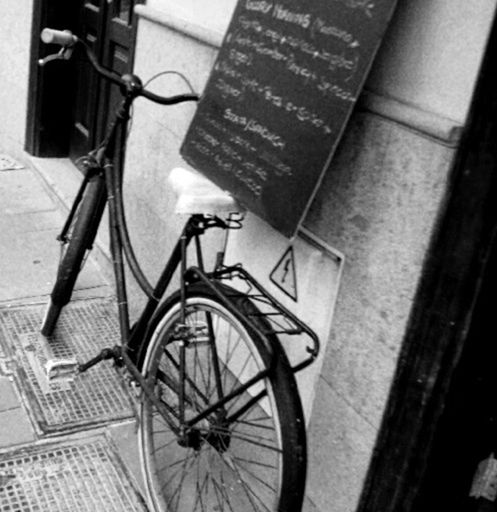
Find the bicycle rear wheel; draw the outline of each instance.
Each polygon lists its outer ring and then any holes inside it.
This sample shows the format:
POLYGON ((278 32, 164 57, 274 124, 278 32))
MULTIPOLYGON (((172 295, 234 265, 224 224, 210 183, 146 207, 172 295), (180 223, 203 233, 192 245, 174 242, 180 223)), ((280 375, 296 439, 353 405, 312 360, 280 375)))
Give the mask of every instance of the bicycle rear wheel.
MULTIPOLYGON (((181 305, 179 294, 173 295, 162 307, 153 323, 142 371, 154 388, 156 395, 169 410, 171 418, 166 422, 151 401, 144 398, 141 405, 140 450, 149 499, 156 511, 185 512, 223 510, 240 512, 265 511, 299 512, 302 506, 306 472, 306 448, 304 419, 295 380, 287 359, 276 336, 269 336, 274 359, 263 341, 246 321, 240 321, 205 285, 189 286, 186 308, 186 329, 181 326, 181 305), (272 363, 268 376, 207 415, 181 435, 179 390, 184 383, 184 414, 187 421, 200 413, 272 363), (181 383, 179 368, 184 357, 185 376, 181 383)), ((245 315, 257 314, 257 308, 245 297, 233 299, 237 308, 245 315)), ((265 323, 260 316, 257 321, 258 328, 266 329, 265 323)))
POLYGON ((40 330, 44 336, 50 336, 55 328, 62 309, 70 300, 77 277, 82 267, 86 253, 92 247, 104 209, 106 201, 106 192, 105 183, 102 177, 95 175, 89 181, 82 199, 68 232, 68 240, 61 257, 59 264, 55 283, 47 306, 40 330))

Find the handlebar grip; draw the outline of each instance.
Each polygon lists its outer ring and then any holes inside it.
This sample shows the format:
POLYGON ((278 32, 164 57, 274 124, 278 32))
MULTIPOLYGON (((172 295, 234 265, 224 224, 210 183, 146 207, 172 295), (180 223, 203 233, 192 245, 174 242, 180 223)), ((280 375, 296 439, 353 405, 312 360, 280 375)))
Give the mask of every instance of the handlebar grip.
POLYGON ((73 46, 77 41, 79 39, 68 30, 57 30, 48 28, 44 28, 41 33, 41 39, 44 43, 49 44, 57 44, 63 46, 73 46))
POLYGON ((184 94, 173 96, 166 97, 155 94, 143 88, 139 95, 144 97, 150 100, 155 103, 163 105, 173 105, 186 102, 195 102, 199 101, 199 97, 196 93, 184 94))

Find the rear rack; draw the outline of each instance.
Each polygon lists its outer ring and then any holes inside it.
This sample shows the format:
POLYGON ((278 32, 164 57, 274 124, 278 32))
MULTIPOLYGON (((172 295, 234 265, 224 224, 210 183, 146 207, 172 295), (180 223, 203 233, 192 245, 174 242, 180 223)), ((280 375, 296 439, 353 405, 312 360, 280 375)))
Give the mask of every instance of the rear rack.
POLYGON ((248 321, 252 328, 265 339, 270 350, 271 346, 268 336, 279 336, 283 335, 297 338, 305 344, 305 351, 307 355, 300 361, 291 367, 294 373, 298 372, 309 366, 318 357, 320 346, 319 339, 314 331, 306 324, 299 319, 268 292, 251 274, 239 264, 232 266, 224 266, 211 273, 207 274, 197 267, 191 267, 187 270, 188 280, 196 281, 200 280, 207 284, 232 311, 240 317, 242 314, 233 303, 234 298, 243 296, 250 299, 257 309, 257 313, 247 311, 243 312, 243 319, 248 321), (216 285, 216 282, 229 281, 230 290, 227 294, 225 289, 216 285), (265 322, 251 321, 263 317, 265 322))

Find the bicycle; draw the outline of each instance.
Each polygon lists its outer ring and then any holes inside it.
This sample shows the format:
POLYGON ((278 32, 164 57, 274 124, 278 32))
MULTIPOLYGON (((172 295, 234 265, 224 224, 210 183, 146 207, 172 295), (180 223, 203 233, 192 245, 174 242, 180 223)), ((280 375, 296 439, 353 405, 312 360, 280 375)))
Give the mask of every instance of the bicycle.
POLYGON ((200 99, 194 92, 166 98, 148 91, 135 75, 119 76, 101 67, 91 49, 71 32, 43 29, 42 41, 62 46, 60 51, 41 60, 42 65, 56 59, 68 59, 75 48, 81 47, 98 75, 119 86, 123 99, 101 144, 81 160, 84 178, 58 240, 63 248, 56 279, 41 328, 48 345, 62 310, 69 301, 79 272, 94 242, 106 203, 109 207, 111 251, 115 276, 121 344, 105 349, 88 362, 52 361, 47 369, 48 379, 84 372, 103 360, 113 360, 116 366, 127 371, 139 393, 139 445, 146 489, 152 510, 185 512, 215 510, 300 512, 303 502, 306 474, 306 448, 305 423, 294 374, 311 364, 318 355, 319 341, 315 333, 269 294, 240 264, 227 266, 224 261, 225 248, 220 251, 212 272, 205 269, 201 238, 207 230, 215 228, 229 231, 242 228, 243 210, 234 198, 194 171, 175 169, 170 176, 184 211, 190 214, 155 286, 149 283, 139 266, 130 242, 123 205, 123 165, 113 166, 117 134, 126 132, 133 100, 141 96, 159 104, 170 105, 200 99), (148 299, 139 319, 130 327, 125 276, 125 261, 148 299), (277 337, 282 335, 307 339, 305 357, 292 367, 277 337), (169 285, 177 269, 179 273, 179 290, 165 296, 169 285), (186 265, 192 246, 197 265, 186 265))

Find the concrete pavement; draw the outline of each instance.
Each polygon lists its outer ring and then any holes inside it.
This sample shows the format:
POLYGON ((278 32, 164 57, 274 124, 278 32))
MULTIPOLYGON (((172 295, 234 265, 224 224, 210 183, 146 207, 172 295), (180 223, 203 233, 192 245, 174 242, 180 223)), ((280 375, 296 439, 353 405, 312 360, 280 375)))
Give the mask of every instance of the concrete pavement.
MULTIPOLYGON (((28 167, 0 171, 0 309, 5 309, 46 302, 54 281, 59 255, 59 246, 55 239, 62 225, 64 215, 46 184, 35 169, 28 167)), ((26 402, 22 400, 22 394, 9 374, 9 358, 0 344, 0 451, 23 446, 35 445, 41 441, 39 433, 33 424, 26 402)), ((141 476, 138 463, 135 425, 132 420, 97 428, 112 437, 122 459, 140 486, 141 476)), ((79 277, 73 299, 112 296, 113 291, 95 262, 91 257, 79 277)), ((95 431, 90 429, 88 435, 94 435, 95 431)))

